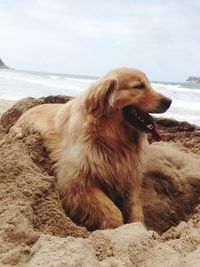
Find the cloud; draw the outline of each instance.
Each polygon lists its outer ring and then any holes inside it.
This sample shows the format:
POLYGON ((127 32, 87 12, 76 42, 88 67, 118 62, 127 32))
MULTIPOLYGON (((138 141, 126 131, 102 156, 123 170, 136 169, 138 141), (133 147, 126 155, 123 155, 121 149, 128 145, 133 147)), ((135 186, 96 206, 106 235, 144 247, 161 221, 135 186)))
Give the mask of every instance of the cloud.
POLYGON ((200 60, 199 49, 200 33, 199 29, 200 21, 200 10, 199 1, 176 0, 167 2, 163 0, 151 0, 147 1, 131 0, 90 1, 52 0, 30 0, 6 1, 0 0, 0 49, 2 58, 15 68, 40 70, 100 75, 111 67, 128 65, 141 68, 148 72, 153 79, 180 80, 195 72, 199 68, 200 60))

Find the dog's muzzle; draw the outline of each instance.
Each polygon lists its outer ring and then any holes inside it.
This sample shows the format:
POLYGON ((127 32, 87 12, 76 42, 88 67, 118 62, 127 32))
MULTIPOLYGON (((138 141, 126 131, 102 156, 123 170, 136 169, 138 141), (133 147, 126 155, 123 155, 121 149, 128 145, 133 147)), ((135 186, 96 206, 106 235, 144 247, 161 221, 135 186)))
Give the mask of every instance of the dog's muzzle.
POLYGON ((170 98, 165 98, 161 100, 160 106, 161 112, 165 112, 171 105, 172 101, 170 98))

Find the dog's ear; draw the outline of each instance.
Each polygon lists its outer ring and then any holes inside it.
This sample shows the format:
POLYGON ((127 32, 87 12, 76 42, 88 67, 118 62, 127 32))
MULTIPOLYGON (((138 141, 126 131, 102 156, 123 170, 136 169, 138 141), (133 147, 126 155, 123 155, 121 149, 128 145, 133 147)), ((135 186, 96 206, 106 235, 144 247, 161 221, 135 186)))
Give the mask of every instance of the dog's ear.
POLYGON ((90 93, 86 103, 86 105, 88 112, 93 114, 95 117, 99 117, 108 113, 109 109, 111 108, 114 101, 115 90, 118 88, 118 84, 116 80, 112 79, 107 79, 102 81, 98 81, 92 85, 90 93))

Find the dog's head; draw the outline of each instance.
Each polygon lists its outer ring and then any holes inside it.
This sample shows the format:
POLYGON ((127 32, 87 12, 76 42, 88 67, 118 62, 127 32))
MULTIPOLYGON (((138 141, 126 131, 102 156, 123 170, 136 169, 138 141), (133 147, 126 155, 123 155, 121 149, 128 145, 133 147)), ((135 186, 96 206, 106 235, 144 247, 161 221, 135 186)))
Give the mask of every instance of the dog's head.
POLYGON ((172 100, 153 90, 150 82, 144 73, 138 70, 130 68, 119 68, 111 71, 92 85, 86 105, 89 112, 98 118, 106 115, 113 114, 113 112, 121 112, 125 120, 135 128, 145 132, 151 132, 156 141, 160 139, 160 135, 155 122, 151 115, 148 113, 163 113, 170 107, 172 100))

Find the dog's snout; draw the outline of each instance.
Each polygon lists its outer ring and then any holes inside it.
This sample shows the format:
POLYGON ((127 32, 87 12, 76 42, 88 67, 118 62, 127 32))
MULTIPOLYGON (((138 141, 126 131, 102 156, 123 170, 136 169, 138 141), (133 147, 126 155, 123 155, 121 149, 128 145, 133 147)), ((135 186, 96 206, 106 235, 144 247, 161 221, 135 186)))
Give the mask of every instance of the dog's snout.
POLYGON ((173 101, 169 98, 165 98, 161 100, 161 106, 166 110, 169 108, 172 102, 173 101))

